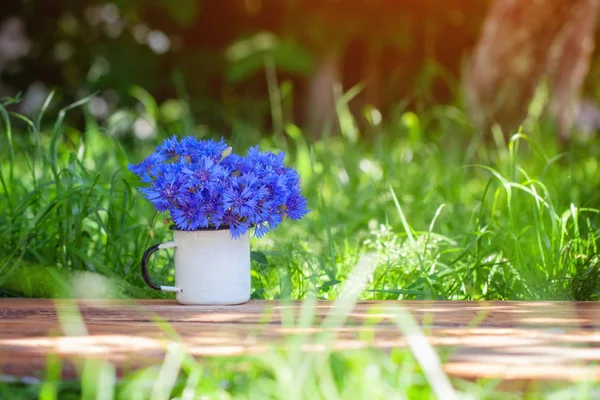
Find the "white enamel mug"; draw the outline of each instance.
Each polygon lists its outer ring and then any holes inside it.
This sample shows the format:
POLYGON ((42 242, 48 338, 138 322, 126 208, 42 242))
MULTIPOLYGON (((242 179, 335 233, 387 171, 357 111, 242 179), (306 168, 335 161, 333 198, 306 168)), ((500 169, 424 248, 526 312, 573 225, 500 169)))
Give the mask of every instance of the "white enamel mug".
POLYGON ((174 241, 155 245, 149 248, 145 253, 142 260, 142 274, 146 283, 152 288, 166 292, 174 292, 178 303, 189 305, 231 305, 245 303, 250 299, 250 246, 248 233, 236 239, 231 238, 229 228, 228 229, 210 230, 188 231, 174 230, 174 241), (162 286, 154 284, 151 280, 148 273, 148 262, 151 255, 158 250, 175 248, 174 260, 175 264, 175 286, 162 286))

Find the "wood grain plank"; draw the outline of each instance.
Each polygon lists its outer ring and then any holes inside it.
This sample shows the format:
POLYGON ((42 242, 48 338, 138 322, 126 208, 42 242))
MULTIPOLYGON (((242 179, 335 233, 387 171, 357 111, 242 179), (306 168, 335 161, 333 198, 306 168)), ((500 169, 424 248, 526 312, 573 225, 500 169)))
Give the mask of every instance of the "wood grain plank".
POLYGON ((585 378, 600 379, 600 311, 600 304, 588 302, 480 302, 450 301, 392 301, 358 302, 340 325, 332 325, 330 318, 342 310, 332 302, 318 302, 312 310, 313 317, 307 326, 298 327, 298 316, 307 303, 297 302, 252 301, 240 306, 180 306, 173 301, 155 300, 118 301, 111 300, 79 301, 36 299, 1 299, 0 304, 0 367, 3 374, 18 376, 42 376, 46 357, 50 354, 57 354, 69 363, 64 376, 74 376, 76 363, 85 358, 102 359, 115 363, 120 371, 161 362, 166 346, 172 339, 169 332, 162 329, 160 323, 166 323, 180 337, 189 353, 197 357, 232 356, 261 353, 274 346, 283 346, 291 336, 304 339, 302 347, 307 351, 318 351, 325 348, 347 351, 376 348, 386 351, 407 347, 406 340, 395 323, 399 310, 410 313, 421 325, 429 341, 444 357, 446 371, 454 376, 472 379, 482 377, 512 380, 560 380, 575 381, 585 378))

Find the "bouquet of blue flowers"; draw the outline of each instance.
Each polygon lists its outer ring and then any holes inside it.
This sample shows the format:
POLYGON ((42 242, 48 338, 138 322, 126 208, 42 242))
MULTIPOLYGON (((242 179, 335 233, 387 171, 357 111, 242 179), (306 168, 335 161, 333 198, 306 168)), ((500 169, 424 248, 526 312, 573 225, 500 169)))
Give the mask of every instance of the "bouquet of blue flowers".
POLYGON ((301 193, 300 176, 294 169, 284 167, 284 153, 262 152, 256 147, 251 148, 245 157, 233 153, 225 141, 201 140, 188 136, 179 141, 174 136, 164 141, 152 154, 136 165, 129 165, 130 170, 150 186, 139 189, 159 212, 169 211, 176 229, 189 231, 207 229, 229 228, 233 238, 240 237, 253 227, 255 236, 260 237, 280 224, 285 217, 297 221, 307 213, 306 200, 301 193))

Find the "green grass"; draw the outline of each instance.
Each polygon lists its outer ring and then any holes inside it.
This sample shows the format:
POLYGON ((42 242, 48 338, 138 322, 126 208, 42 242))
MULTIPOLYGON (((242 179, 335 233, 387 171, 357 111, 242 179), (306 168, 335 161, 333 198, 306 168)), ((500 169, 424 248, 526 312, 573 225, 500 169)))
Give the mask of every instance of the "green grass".
MULTIPOLYGON (((288 164, 299 170, 312 213, 300 222, 287 222, 264 239, 252 242, 254 297, 267 299, 315 297, 333 299, 338 295, 338 287, 363 254, 373 254, 379 265, 363 298, 514 299, 597 300, 600 288, 598 276, 599 166, 600 142, 576 144, 559 153, 552 133, 540 129, 512 136, 508 144, 498 137, 495 145, 471 136, 462 116, 454 107, 439 107, 420 117, 407 112, 381 126, 371 125, 366 138, 343 134, 310 142, 295 125, 286 126, 287 135, 252 139, 234 131, 229 140, 240 153, 257 141, 262 148, 286 151, 288 164)), ((158 141, 172 133, 159 130, 157 139, 145 142, 115 138, 88 117, 83 131, 64 123, 64 118, 86 112, 82 107, 67 106, 54 117, 43 113, 34 121, 2 111, 0 225, 0 284, 8 294, 30 296, 68 295, 73 272, 93 272, 107 277, 113 289, 109 295, 141 297, 158 295, 145 287, 137 270, 142 252, 152 243, 169 240, 164 215, 158 216, 136 190, 139 182, 126 168, 127 163, 143 159, 158 141), (30 285, 31 276, 51 282, 47 286, 30 285)), ((166 284, 173 280, 167 254, 153 264, 154 274, 166 284)))
MULTIPOLYGON (((372 123, 360 132, 346 108, 338 107, 341 133, 311 140, 296 126, 286 125, 283 134, 261 137, 257 130, 238 123, 226 138, 238 153, 259 142, 261 148, 286 151, 288 164, 299 170, 311 212, 303 221, 286 222, 261 240, 253 240, 252 286, 254 299, 339 299, 343 285, 356 266, 368 261, 371 271, 358 299, 597 300, 600 295, 599 246, 600 170, 600 141, 574 142, 566 149, 558 149, 552 130, 541 121, 506 141, 498 132, 488 142, 472 134, 463 114, 452 106, 439 106, 419 115, 403 111, 378 124, 372 123)), ((164 215, 157 215, 136 190, 138 182, 126 168, 127 162, 137 162, 151 152, 155 144, 171 134, 186 135, 194 125, 190 118, 177 125, 162 120, 151 97, 142 98, 147 114, 158 126, 157 138, 149 141, 113 135, 109 126, 100 125, 87 114, 84 101, 52 113, 45 110, 54 103, 50 97, 42 113, 33 119, 9 113, 4 105, 0 109, 0 296, 40 297, 89 295, 121 298, 170 297, 145 287, 139 272, 140 257, 149 245, 170 239, 164 215), (84 124, 78 127, 65 122, 83 115, 84 124)), ((89 366, 77 382, 60 382, 50 375, 40 385, 0 384, 0 397, 54 399, 106 390, 106 398, 131 398, 130 393, 166 398, 152 384, 160 376, 168 376, 168 390, 182 397, 186 386, 213 397, 286 398, 289 373, 302 373, 297 398, 389 398, 390 392, 406 398, 434 398, 436 381, 420 372, 418 353, 403 351, 386 355, 375 351, 318 354, 300 357, 293 351, 280 349, 263 356, 233 360, 211 359, 200 362, 175 354, 161 366, 176 365, 172 373, 150 368, 116 383, 111 365, 89 366)), ((152 274, 160 284, 173 283, 171 256, 164 252, 154 260, 152 274)), ((472 384, 452 382, 471 398, 508 398, 494 393, 493 383, 472 384)), ((591 397, 589 387, 578 386, 583 398, 591 397)), ((557 398, 572 398, 572 392, 556 392, 557 398)))

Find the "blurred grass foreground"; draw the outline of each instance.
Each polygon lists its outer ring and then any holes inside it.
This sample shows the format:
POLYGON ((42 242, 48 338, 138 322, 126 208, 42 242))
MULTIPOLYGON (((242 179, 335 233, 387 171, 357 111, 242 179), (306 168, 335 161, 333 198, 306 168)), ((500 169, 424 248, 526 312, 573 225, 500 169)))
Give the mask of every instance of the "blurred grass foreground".
MULTIPOLYGON (((473 120, 473 98, 463 99, 464 85, 488 94, 484 76, 461 84, 462 64, 474 50, 493 5, 488 1, 357 1, 345 6, 335 1, 141 1, 103 2, 8 0, 0 12, 0 297, 120 298, 170 297, 146 288, 139 272, 140 257, 149 245, 171 239, 165 215, 157 215, 136 189, 139 183, 125 166, 141 160, 169 135, 225 138, 239 154, 256 144, 263 150, 286 152, 286 164, 298 170, 311 212, 300 222, 283 224, 264 238, 252 240, 252 298, 257 299, 338 299, 355 268, 368 260, 370 270, 356 299, 519 300, 597 300, 600 296, 600 139, 595 135, 598 67, 596 51, 578 51, 585 78, 569 84, 564 97, 556 94, 562 80, 529 78, 535 84, 522 86, 523 101, 503 103, 511 118, 480 108, 481 121, 473 120), (571 101, 581 106, 568 115, 555 111, 571 108, 571 101)), ((418 353, 392 352, 331 353, 301 357, 293 350, 276 350, 261 358, 195 360, 170 347, 162 367, 142 371, 118 381, 110 364, 86 365, 77 383, 61 382, 59 361, 48 359, 47 377, 35 384, 0 384, 0 397, 5 398, 157 398, 211 396, 206 398, 387 398, 398 392, 400 398, 434 398, 446 384, 445 374, 430 376, 418 353), (294 375, 306 386, 292 386, 294 375), (165 385, 151 387, 156 378, 165 385)), ((494 392, 494 384, 455 383, 465 398, 509 398, 494 392)), ((167 253, 154 258, 152 275, 165 284, 173 284, 172 264, 167 253)), ((581 11, 574 10, 567 21, 536 25, 531 35, 554 35, 557 26, 574 22, 581 11)), ((593 388, 555 393, 556 398, 593 398, 593 388)), ((595 21, 589 21, 589 38, 596 37, 595 21)))

